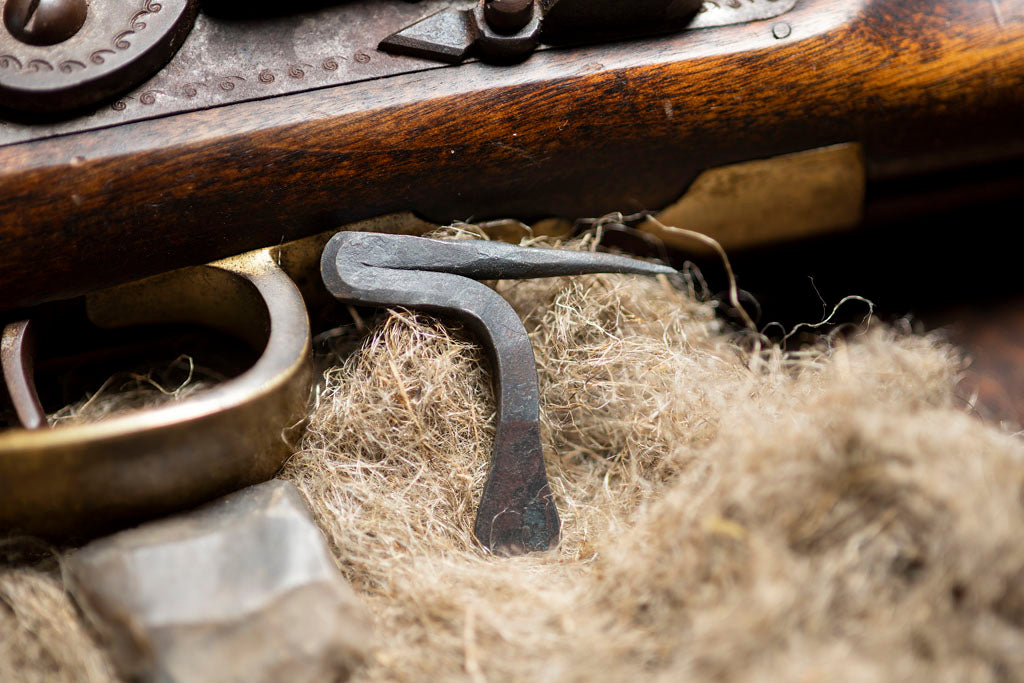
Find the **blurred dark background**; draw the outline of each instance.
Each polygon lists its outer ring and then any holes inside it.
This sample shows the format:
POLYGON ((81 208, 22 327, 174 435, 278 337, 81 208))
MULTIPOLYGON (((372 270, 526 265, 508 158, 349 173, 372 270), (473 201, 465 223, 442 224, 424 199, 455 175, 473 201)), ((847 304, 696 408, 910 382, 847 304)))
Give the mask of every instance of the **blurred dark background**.
MULTIPOLYGON (((848 233, 730 254, 739 287, 755 301, 746 307, 761 328, 773 321, 782 325, 765 330, 776 339, 799 323, 815 323, 825 318, 844 297, 855 295, 872 301, 875 319, 920 331, 934 331, 965 349, 968 364, 959 394, 966 403, 978 394, 974 410, 984 418, 1018 431, 1024 423, 1024 281, 1021 277, 1021 250, 1016 239, 1023 226, 1021 203, 1024 199, 1024 163, 1017 162, 945 177, 927 178, 887 186, 869 185, 865 226, 848 233)), ((722 298, 728 282, 721 264, 712 259, 695 260, 713 293, 722 298)), ((837 310, 831 324, 863 323, 869 307, 858 301, 849 301, 837 310)))

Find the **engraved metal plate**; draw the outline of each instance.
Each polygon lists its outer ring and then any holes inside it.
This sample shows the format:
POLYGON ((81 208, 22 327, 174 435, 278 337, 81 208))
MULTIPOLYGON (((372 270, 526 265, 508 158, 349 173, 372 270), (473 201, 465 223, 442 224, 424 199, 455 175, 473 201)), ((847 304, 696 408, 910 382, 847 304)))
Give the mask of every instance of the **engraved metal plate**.
POLYGON ((0 20, 0 106, 30 110, 66 110, 97 102, 140 82, 162 67, 186 37, 196 12, 196 0, 135 0, 112 2, 91 2, 83 26, 71 37, 55 45, 29 45, 15 38, 0 20))
MULTIPOLYGON (((452 3, 447 0, 424 0, 415 4, 393 0, 357 0, 294 14, 257 19, 232 19, 199 13, 194 29, 165 68, 131 92, 71 120, 39 123, 38 119, 0 120, 0 145, 48 137, 195 110, 437 68, 457 68, 422 59, 387 54, 374 49, 383 38, 452 3)), ((705 28, 769 18, 790 10, 798 0, 708 0, 690 27, 705 28)))

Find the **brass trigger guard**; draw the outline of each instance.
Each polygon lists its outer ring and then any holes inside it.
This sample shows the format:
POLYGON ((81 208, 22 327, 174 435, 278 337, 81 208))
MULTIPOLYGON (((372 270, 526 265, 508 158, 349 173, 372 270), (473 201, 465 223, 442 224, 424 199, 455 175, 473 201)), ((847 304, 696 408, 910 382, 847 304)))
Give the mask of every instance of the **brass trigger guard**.
MULTIPOLYGON (((310 328, 304 301, 296 285, 276 263, 271 250, 262 250, 207 265, 179 270, 88 296, 86 304, 90 318, 102 328, 154 323, 198 323, 241 338, 263 353, 252 367, 240 375, 178 403, 134 411, 93 423, 35 429, 17 428, 0 432, 0 533, 21 533, 60 538, 89 536, 111 528, 195 506, 223 494, 271 478, 291 453, 284 432, 304 418, 312 379, 310 328)), ((24 406, 34 398, 34 386, 15 324, 4 334, 4 376, 23 392, 13 400, 24 406)))

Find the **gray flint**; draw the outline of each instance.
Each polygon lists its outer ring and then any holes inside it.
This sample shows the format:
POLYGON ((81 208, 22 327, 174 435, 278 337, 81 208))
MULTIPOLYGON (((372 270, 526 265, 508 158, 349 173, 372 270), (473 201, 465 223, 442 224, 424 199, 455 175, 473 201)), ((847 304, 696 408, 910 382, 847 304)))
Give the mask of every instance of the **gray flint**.
POLYGON ((77 601, 111 647, 113 657, 122 674, 134 679, 161 682, 301 682, 344 680, 369 652, 372 628, 367 611, 337 569, 301 495, 291 483, 275 480, 240 491, 183 515, 144 525, 91 543, 68 557, 69 585, 77 601))

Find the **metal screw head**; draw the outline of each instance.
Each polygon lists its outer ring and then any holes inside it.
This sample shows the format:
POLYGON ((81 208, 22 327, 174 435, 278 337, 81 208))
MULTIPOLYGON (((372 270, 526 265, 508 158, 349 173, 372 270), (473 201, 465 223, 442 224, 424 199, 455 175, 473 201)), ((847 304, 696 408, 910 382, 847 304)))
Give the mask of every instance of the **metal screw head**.
POLYGON ((8 0, 3 10, 3 20, 8 31, 17 39, 27 44, 44 46, 59 43, 75 35, 85 22, 87 11, 86 0, 8 0))
POLYGON ((786 22, 779 22, 772 25, 772 35, 777 39, 785 39, 791 35, 792 29, 790 25, 786 22))
POLYGON ((484 15, 489 27, 496 32, 509 35, 517 33, 529 24, 533 13, 533 0, 485 0, 484 15))

